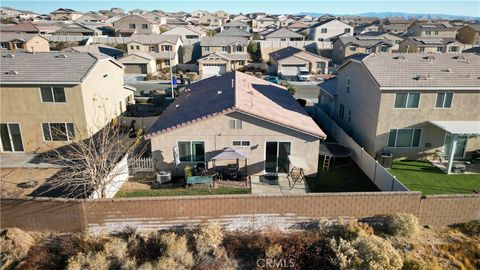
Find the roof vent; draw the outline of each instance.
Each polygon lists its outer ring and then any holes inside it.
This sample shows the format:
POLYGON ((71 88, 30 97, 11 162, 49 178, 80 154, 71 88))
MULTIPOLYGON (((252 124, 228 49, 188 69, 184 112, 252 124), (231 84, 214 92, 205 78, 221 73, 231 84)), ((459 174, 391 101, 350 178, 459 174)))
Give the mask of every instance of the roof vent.
POLYGON ((223 93, 223 92, 219 90, 218 92, 217 90, 217 95, 219 95, 223 93))
POLYGON ((405 56, 401 55, 398 56, 393 59, 399 59, 404 60, 405 58, 405 56))
POLYGON ((18 73, 18 71, 13 70, 5 72, 6 75, 17 75, 18 73))
POLYGON ((456 59, 460 60, 464 60, 465 58, 465 56, 461 55, 459 55, 455 57, 456 59))
POLYGON ((429 76, 422 75, 418 75, 416 78, 416 80, 428 80, 429 78, 429 76))
POLYGON ((15 56, 15 55, 10 53, 8 54, 7 54, 3 57, 8 58, 14 58, 15 56))
POLYGON ((429 55, 425 57, 423 58, 430 61, 435 59, 436 58, 432 55, 429 55))
POLYGON ((442 71, 447 72, 449 72, 453 71, 449 68, 445 68, 447 69, 443 69, 442 71))
POLYGON ((473 79, 473 78, 470 73, 467 73, 467 74, 466 78, 469 79, 473 79))
POLYGON ((67 58, 67 55, 63 54, 59 54, 61 55, 57 55, 56 58, 67 58))
POLYGON ((179 104, 175 105, 175 108, 181 107, 178 105, 179 104))

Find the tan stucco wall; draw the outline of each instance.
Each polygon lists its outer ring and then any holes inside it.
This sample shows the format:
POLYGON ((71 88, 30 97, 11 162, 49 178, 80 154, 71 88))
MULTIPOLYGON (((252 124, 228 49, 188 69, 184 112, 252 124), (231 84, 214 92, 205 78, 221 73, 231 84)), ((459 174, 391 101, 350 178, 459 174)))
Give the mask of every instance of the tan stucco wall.
POLYGON ((157 71, 156 66, 156 61, 154 60, 149 60, 142 57, 140 57, 136 55, 129 55, 125 57, 124 57, 119 60, 119 62, 126 64, 147 64, 147 73, 152 73, 157 71))
POLYGON ((480 44, 480 33, 474 30, 473 28, 469 27, 463 27, 463 28, 459 30, 456 37, 459 42, 466 44, 480 44))
POLYGON ((66 142, 45 142, 41 125, 43 123, 55 123, 73 122, 78 135, 87 133, 86 127, 86 123, 80 85, 65 87, 66 103, 43 103, 41 99, 40 87, 34 86, 6 86, 2 85, 1 90, 0 123, 19 123, 25 152, 43 152, 51 148, 63 146, 66 142))
POLYGON ((32 52, 30 51, 39 52, 46 52, 50 51, 49 44, 48 40, 39 36, 33 36, 26 44, 26 50, 32 52), (33 51, 32 49, 33 46, 33 51))
MULTIPOLYGON (((332 55, 332 59, 335 63, 340 64, 348 57, 352 55, 359 54, 366 54, 367 49, 368 48, 364 47, 355 46, 356 50, 352 50, 350 45, 345 46, 343 43, 339 42, 335 42, 333 45, 332 55)), ((386 53, 387 52, 391 52, 392 51, 392 47, 382 46, 374 47, 369 48, 371 49, 370 53, 380 53, 381 51, 381 47, 386 47, 387 49, 386 53)))
POLYGON ((102 61, 97 64, 94 72, 89 75, 83 85, 82 90, 83 100, 85 111, 85 116, 87 120, 87 128, 90 134, 93 134, 105 126, 113 118, 121 114, 126 109, 125 98, 133 94, 132 92, 123 88, 124 81, 123 80, 124 70, 109 61, 102 61), (120 101, 122 101, 122 109, 120 112, 120 101))
MULTIPOLYGON (((152 154, 157 163, 157 169, 162 170, 171 170, 174 168, 173 147, 180 141, 204 141, 207 161, 213 156, 212 152, 216 150, 220 150, 226 147, 232 147, 232 140, 250 140, 250 148, 242 147, 238 148, 247 153, 249 157, 248 162, 248 174, 262 174, 264 169, 265 147, 265 141, 287 141, 291 142, 291 155, 302 157, 306 160, 310 168, 307 174, 315 174, 317 171, 318 164, 319 139, 288 129, 275 125, 238 113, 232 113, 228 115, 222 115, 177 129, 162 135, 156 136, 151 139, 152 154), (229 124, 229 119, 242 119, 242 129, 230 129, 229 124)), ((178 170, 183 175, 183 164, 178 170)), ((212 168, 212 161, 207 165, 212 168)), ((235 161, 231 161, 227 163, 235 163, 235 161)), ((217 161, 217 165, 222 164, 217 161)), ((244 162, 239 162, 242 166, 244 162)))
MULTIPOLYGON (((428 152, 432 152, 443 147, 445 132, 429 123, 427 121, 469 121, 471 120, 480 121, 480 107, 478 106, 480 98, 480 88, 479 90, 459 91, 454 91, 452 107, 449 109, 441 109, 435 108, 435 104, 437 95, 437 91, 421 91, 419 109, 394 109, 395 92, 389 92, 383 91, 382 93, 375 144, 374 152, 380 152, 387 144, 389 129, 402 128, 423 128, 419 148, 395 148, 395 158, 419 158, 419 153, 428 152), (425 148, 426 142, 432 145, 430 149, 425 148)), ((475 150, 480 148, 480 138, 475 139, 470 139, 467 145, 467 151, 475 150)), ((447 89, 442 91, 449 91, 447 89)))

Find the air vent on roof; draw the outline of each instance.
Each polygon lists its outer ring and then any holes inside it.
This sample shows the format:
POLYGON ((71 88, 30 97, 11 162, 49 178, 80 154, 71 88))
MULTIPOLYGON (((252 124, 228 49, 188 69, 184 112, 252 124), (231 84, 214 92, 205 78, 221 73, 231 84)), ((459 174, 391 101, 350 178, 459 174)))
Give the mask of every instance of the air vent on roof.
POLYGON ((8 54, 7 54, 3 57, 8 58, 14 58, 15 56, 15 55, 10 53, 8 54))
POLYGON ((223 92, 219 90, 218 92, 217 90, 217 95, 219 95, 223 93, 223 92))
POLYGON ((424 57, 424 59, 429 60, 433 60, 436 58, 432 55, 427 55, 429 56, 424 57))
POLYGON ((393 59, 401 59, 401 60, 405 59, 405 56, 401 55, 398 56, 393 59))
POLYGON ((467 73, 467 74, 466 78, 469 79, 473 79, 473 78, 470 73, 467 73))
POLYGON ((18 73, 18 71, 12 70, 10 71, 5 72, 5 74, 10 75, 17 75, 18 73))
POLYGON ((449 68, 445 68, 447 69, 442 69, 442 71, 446 72, 450 72, 453 71, 449 68))
POLYGON ((175 108, 178 108, 179 107, 178 103, 176 106, 175 104, 175 108))
POLYGON ((418 75, 416 78, 416 80, 428 80, 430 76, 428 75, 429 76, 422 75, 418 75))
POLYGON ((67 58, 67 55, 63 54, 59 54, 61 55, 57 55, 56 58, 67 58))
POLYGON ((461 60, 465 59, 465 56, 461 55, 459 55, 454 58, 461 60))

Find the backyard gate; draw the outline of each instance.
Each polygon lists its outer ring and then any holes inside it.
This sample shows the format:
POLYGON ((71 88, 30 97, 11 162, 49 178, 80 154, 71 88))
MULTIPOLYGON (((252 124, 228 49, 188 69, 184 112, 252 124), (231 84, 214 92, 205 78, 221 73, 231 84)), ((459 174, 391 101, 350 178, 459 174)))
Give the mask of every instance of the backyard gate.
POLYGON ((129 170, 131 173, 140 172, 154 172, 155 170, 155 164, 154 160, 150 157, 145 157, 147 158, 134 158, 129 160, 128 163, 129 170))

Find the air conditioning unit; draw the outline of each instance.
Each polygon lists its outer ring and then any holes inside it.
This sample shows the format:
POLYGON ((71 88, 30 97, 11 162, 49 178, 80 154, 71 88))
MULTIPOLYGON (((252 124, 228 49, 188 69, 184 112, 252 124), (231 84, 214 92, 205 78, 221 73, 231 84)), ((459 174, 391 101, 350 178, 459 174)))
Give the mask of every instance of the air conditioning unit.
POLYGON ((166 183, 171 181, 171 172, 164 171, 160 171, 160 172, 156 174, 156 181, 160 184, 166 183))

